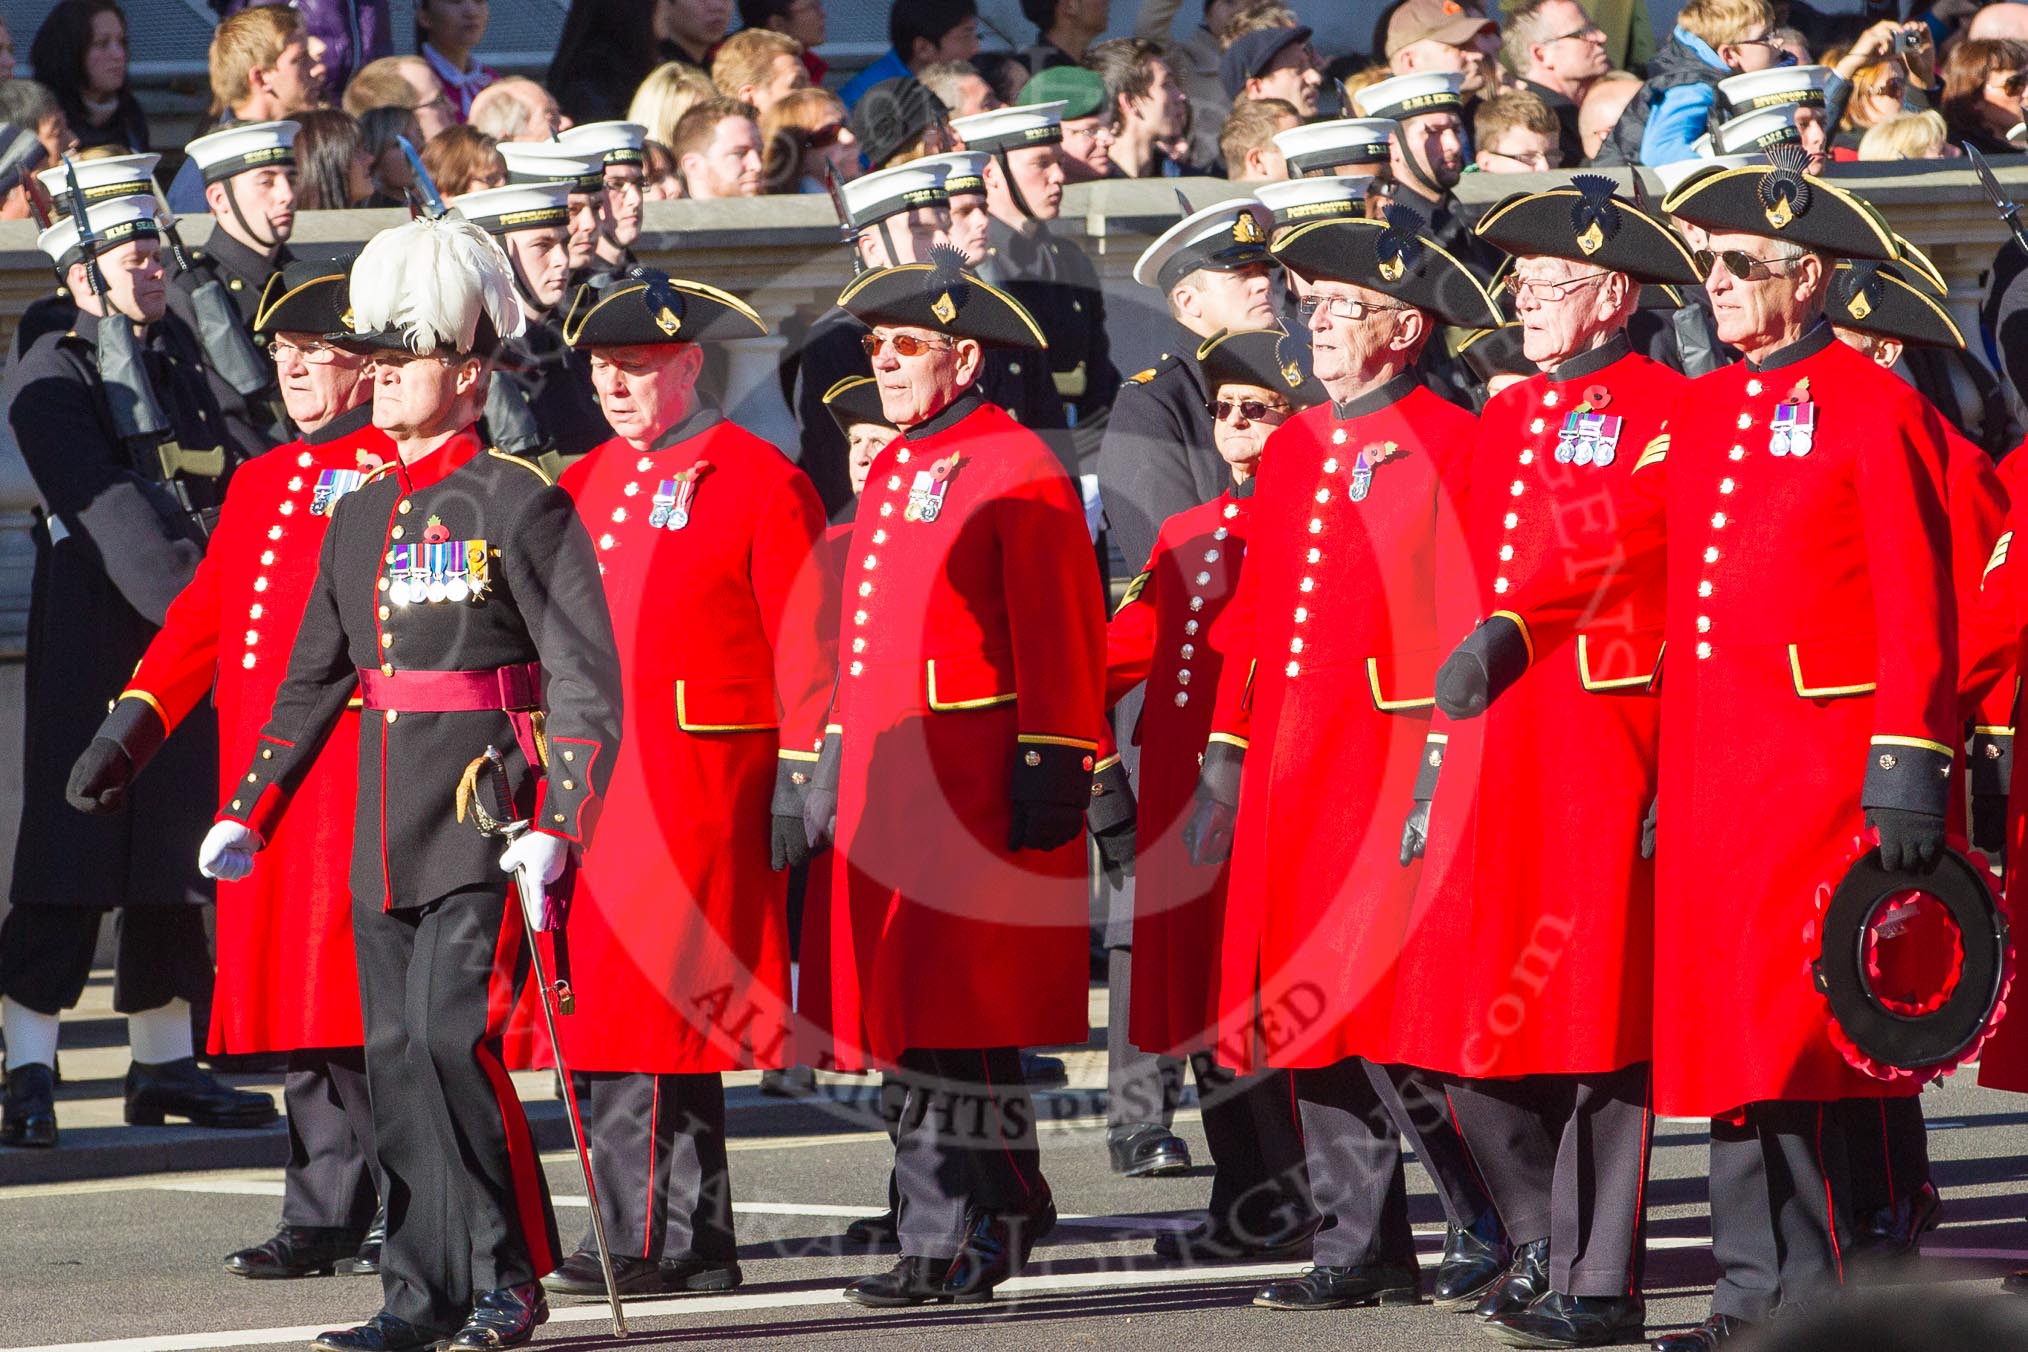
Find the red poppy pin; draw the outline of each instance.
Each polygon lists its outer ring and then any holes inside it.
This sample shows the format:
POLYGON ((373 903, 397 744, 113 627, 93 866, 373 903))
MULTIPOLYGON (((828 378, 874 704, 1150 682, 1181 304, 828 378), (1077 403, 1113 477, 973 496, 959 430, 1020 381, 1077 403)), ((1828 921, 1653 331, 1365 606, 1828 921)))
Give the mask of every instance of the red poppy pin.
POLYGON ((1594 383, 1586 387, 1582 392, 1582 401, 1592 411, 1601 410, 1610 404, 1612 397, 1611 392, 1604 385, 1594 383))
POLYGON ((963 463, 961 455, 954 453, 947 457, 934 461, 929 469, 934 480, 938 482, 946 482, 963 463))
POLYGON ((1783 402, 1791 404, 1801 404, 1811 401, 1809 377, 1804 377, 1795 384, 1784 398, 1783 402))
POLYGON ((450 541, 451 533, 438 516, 433 514, 428 519, 421 537, 424 543, 438 544, 450 541))

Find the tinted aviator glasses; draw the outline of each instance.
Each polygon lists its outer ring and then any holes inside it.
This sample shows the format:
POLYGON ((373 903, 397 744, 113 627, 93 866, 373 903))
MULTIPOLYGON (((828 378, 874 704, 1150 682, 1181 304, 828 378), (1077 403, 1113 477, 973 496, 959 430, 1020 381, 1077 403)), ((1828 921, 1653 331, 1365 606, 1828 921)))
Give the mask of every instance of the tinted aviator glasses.
POLYGON ((878 354, 884 343, 891 343, 896 353, 905 358, 914 357, 928 351, 953 348, 953 343, 932 341, 905 334, 897 334, 885 339, 873 334, 868 334, 861 337, 860 344, 865 354, 870 358, 878 354))
POLYGON ((1236 409, 1247 422, 1257 422, 1271 419, 1278 420, 1288 415, 1289 410, 1282 406, 1255 399, 1230 400, 1219 399, 1205 403, 1205 407, 1215 421, 1227 422, 1236 409))
POLYGON ((1698 250, 1691 255, 1701 277, 1711 277, 1715 265, 1722 265, 1734 278, 1744 281, 1764 280, 1775 275, 1775 265, 1795 261, 1805 255, 1799 254, 1783 255, 1768 259, 1759 259, 1739 250, 1726 250, 1722 251, 1698 250))

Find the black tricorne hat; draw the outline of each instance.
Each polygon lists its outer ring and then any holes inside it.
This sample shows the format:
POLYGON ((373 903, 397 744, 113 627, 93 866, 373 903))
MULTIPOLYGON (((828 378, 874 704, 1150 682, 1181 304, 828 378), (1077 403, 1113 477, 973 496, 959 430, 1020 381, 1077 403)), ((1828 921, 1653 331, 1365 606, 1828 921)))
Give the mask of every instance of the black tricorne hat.
POLYGON ((881 402, 877 380, 871 376, 855 375, 843 378, 833 384, 822 396, 822 402, 842 433, 849 435, 851 427, 856 424, 870 424, 892 428, 896 425, 885 413, 881 402))
POLYGON ((1313 222, 1287 230, 1273 242, 1269 251, 1291 272, 1311 280, 1334 280, 1384 292, 1430 314, 1441 322, 1470 328, 1489 327, 1500 322, 1495 305, 1468 268, 1441 247, 1418 233, 1425 222, 1414 210, 1389 205, 1382 220, 1341 218, 1313 222))
POLYGON ((1907 280, 1896 265, 1870 260, 1839 262, 1833 270, 1826 297, 1826 317, 1835 325, 1917 346, 1963 349, 1963 335, 1927 286, 1907 280))
POLYGON ((1298 409, 1323 401, 1327 393, 1308 371, 1307 344, 1279 328, 1243 330, 1221 330, 1205 340, 1195 353, 1207 390, 1214 394, 1226 382, 1249 385, 1284 393, 1298 409))
POLYGON ((332 260, 293 259, 271 275, 263 289, 251 328, 256 336, 263 339, 280 332, 327 334, 350 328, 349 301, 349 272, 355 253, 332 260))
POLYGON ((717 288, 702 283, 672 278, 660 270, 637 264, 601 285, 580 285, 561 327, 566 343, 575 348, 614 347, 719 341, 767 336, 767 324, 743 301, 717 288))
POLYGON ((1617 194, 1614 180, 1596 174, 1577 174, 1566 187, 1508 197, 1488 210, 1474 229, 1481 238, 1513 256, 1545 256, 1570 260, 1625 274, 1642 283, 1695 284, 1702 280, 1684 242, 1671 228, 1617 194))
POLYGON ((931 262, 900 265, 868 272, 852 281, 838 297, 838 304, 867 325, 898 325, 924 328, 956 338, 968 338, 987 346, 1046 349, 1047 340, 1029 312, 1011 296, 963 269, 963 255, 945 244, 931 247, 931 262))
POLYGON ((1874 208, 1852 194, 1803 171, 1808 158, 1799 145, 1788 144, 1769 151, 1772 165, 1736 168, 1695 178, 1664 200, 1663 211, 1713 232, 1746 233, 1784 241, 1843 258, 1890 260, 1897 256, 1892 232, 1874 208))

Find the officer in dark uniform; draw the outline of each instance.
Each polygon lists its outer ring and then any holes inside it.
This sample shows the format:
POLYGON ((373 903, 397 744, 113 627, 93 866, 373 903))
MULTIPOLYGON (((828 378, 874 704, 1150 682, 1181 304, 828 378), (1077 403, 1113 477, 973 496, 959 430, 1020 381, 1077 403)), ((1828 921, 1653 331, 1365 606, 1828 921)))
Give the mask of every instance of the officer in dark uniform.
MULTIPOLYGON (((153 192, 152 174, 161 157, 154 154, 131 154, 72 162, 79 188, 88 204, 125 196, 146 195, 153 192)), ((64 331, 73 327, 77 308, 66 287, 60 281, 53 294, 40 297, 28 304, 15 327, 13 354, 18 359, 43 333, 64 331)), ((35 174, 53 209, 52 220, 70 215, 71 205, 66 166, 58 165, 35 174)))
POLYGON ((1087 470, 1095 463, 1106 420, 1121 382, 1112 360, 1104 297, 1095 268, 1080 246, 1048 229, 1059 214, 1063 191, 1061 101, 1004 108, 953 120, 952 127, 968 149, 991 155, 986 171, 989 210, 988 255, 977 271, 982 279, 1008 290, 1034 317, 1049 341, 1047 358, 1068 412, 1078 470, 1087 470))
POLYGON ((573 185, 564 180, 517 183, 458 196, 449 203, 459 215, 493 235, 506 255, 526 327, 520 335, 502 342, 484 408, 484 432, 492 447, 535 458, 553 453, 563 461, 574 460, 612 435, 592 391, 588 362, 564 341, 559 320, 570 277, 569 239, 573 185))
POLYGON ((59 221, 38 238, 79 305, 73 328, 40 336, 9 372, 4 392, 11 429, 43 502, 38 522, 28 645, 22 813, 8 915, 0 928, 0 1016, 6 1039, 7 1084, 0 1144, 50 1146, 57 1142, 52 1085, 59 1012, 76 1004, 86 984, 102 916, 116 915, 114 1008, 128 1016, 134 1062, 126 1076, 126 1120, 158 1126, 166 1113, 209 1126, 258 1126, 274 1120, 272 1099, 229 1089, 200 1070, 193 1057, 191 1006, 208 1002, 212 973, 202 913, 211 891, 189 867, 188 845, 204 828, 200 804, 215 784, 215 722, 204 709, 162 748, 155 773, 133 790, 124 814, 88 818, 63 800, 70 767, 87 745, 204 552, 201 513, 218 505, 226 465, 219 416, 207 393, 195 339, 166 312, 153 197, 106 199, 88 208, 96 259, 86 257, 77 221, 59 221), (123 438, 99 363, 124 351, 130 321, 136 372, 167 418, 167 439, 123 438), (194 464, 213 471, 210 478, 180 471, 194 464))
POLYGON ((199 337, 214 398, 225 415, 229 444, 247 459, 294 437, 274 385, 273 368, 253 342, 252 323, 269 277, 294 258, 286 244, 294 229, 296 165, 293 146, 299 127, 293 120, 236 125, 189 142, 187 153, 201 171, 214 225, 205 247, 188 252, 188 269, 174 276, 169 301, 172 311, 199 337), (213 283, 221 287, 229 306, 199 296, 213 283))
POLYGON ((423 218, 376 235, 354 266, 350 294, 353 341, 375 353, 374 422, 392 437, 399 461, 344 498, 334 516, 285 682, 245 774, 234 781, 199 856, 207 874, 244 878, 348 700, 362 699, 360 819, 354 839, 352 885, 370 1101, 391 1203, 381 1265, 385 1307, 364 1325, 321 1335, 312 1345, 333 1352, 490 1348, 524 1343, 548 1313, 538 1278, 558 1261, 555 1221, 525 1118, 501 1060, 501 1037, 528 954, 500 870, 522 871, 524 883, 554 884, 588 835, 616 750, 620 700, 618 665, 594 552, 568 497, 529 462, 485 448, 474 431, 492 350, 523 325, 515 290, 497 248, 470 222, 423 218), (506 851, 454 815, 462 770, 491 748, 502 753, 513 805, 488 810, 530 821, 506 851))

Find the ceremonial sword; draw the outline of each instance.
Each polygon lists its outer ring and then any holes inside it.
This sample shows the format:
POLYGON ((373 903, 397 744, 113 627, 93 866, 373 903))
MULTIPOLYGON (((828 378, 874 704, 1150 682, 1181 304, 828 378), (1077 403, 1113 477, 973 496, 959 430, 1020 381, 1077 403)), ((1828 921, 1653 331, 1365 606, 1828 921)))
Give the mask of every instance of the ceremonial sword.
MULTIPOLYGON (((593 1236, 610 1305, 614 1336, 628 1337, 573 1081, 557 1029, 560 1003, 568 1013, 569 990, 566 982, 550 980, 537 935, 549 926, 544 881, 524 866, 514 871, 520 911, 534 977, 537 983, 556 1070, 563 1085, 566 1111, 587 1192, 593 1236)), ((456 793, 456 817, 462 821, 468 813, 480 834, 514 843, 531 829, 530 819, 511 819, 513 801, 503 757, 492 745, 467 766, 456 793), (495 792, 503 817, 495 817, 486 806, 480 783, 482 774, 495 792)))

